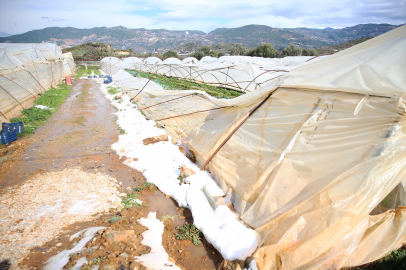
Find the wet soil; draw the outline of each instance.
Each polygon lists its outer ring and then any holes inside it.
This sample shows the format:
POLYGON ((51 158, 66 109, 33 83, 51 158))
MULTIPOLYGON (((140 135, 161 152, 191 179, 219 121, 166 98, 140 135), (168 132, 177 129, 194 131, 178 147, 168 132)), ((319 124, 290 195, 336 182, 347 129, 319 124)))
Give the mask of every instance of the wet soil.
MULTIPOLYGON (((115 110, 99 90, 99 85, 89 80, 79 80, 72 85, 71 92, 65 102, 47 123, 37 129, 34 134, 22 138, 8 146, 0 148, 0 194, 4 193, 8 188, 22 184, 37 174, 74 167, 89 172, 101 172, 116 178, 122 185, 122 192, 130 192, 136 186, 141 186, 145 179, 141 173, 124 165, 115 152, 111 150, 110 145, 117 141, 120 130, 116 123, 115 110)), ((47 259, 65 249, 73 247, 68 237, 81 230, 93 226, 105 226, 110 230, 117 231, 134 230, 138 246, 134 247, 108 242, 102 232, 88 245, 104 247, 94 252, 81 254, 71 259, 70 265, 74 265, 75 260, 81 257, 86 257, 89 261, 104 258, 99 262, 100 266, 109 265, 115 269, 133 269, 137 264, 132 257, 149 252, 148 248, 140 243, 142 239, 141 233, 146 229, 135 220, 147 215, 149 211, 157 212, 157 219, 164 219, 165 229, 163 236, 163 245, 169 255, 176 264, 183 269, 217 269, 223 260, 220 254, 208 243, 203 238, 202 245, 195 247, 191 241, 175 239, 176 227, 181 226, 186 222, 192 223, 193 219, 189 210, 177 206, 176 202, 155 188, 140 191, 139 198, 147 205, 142 209, 132 208, 103 215, 89 222, 76 223, 65 228, 62 233, 40 247, 35 247, 19 266, 25 266, 29 269, 41 269, 47 259), (110 222, 113 217, 120 217, 116 222, 110 222)))
POLYGON ((12 143, 12 147, 2 148, 2 153, 9 151, 10 157, 2 163, 0 170, 0 189, 20 184, 35 174, 50 171, 59 171, 68 167, 78 167, 85 171, 100 172, 113 176, 123 183, 123 187, 133 187, 137 180, 144 180, 141 173, 122 164, 115 153, 109 146, 118 139, 119 129, 115 121, 114 109, 109 102, 98 89, 99 85, 87 80, 76 83, 71 89, 71 92, 65 102, 46 124, 38 128, 34 134, 12 143))

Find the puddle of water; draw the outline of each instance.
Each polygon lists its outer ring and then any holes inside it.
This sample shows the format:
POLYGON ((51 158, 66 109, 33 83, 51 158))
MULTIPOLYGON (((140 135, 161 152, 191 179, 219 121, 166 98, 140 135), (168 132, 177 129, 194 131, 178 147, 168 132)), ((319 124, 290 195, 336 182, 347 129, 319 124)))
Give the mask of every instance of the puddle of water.
POLYGON ((175 227, 178 226, 183 226, 185 222, 185 220, 181 219, 179 216, 178 210, 176 209, 177 205, 173 199, 169 198, 168 198, 159 191, 157 190, 152 194, 147 196, 148 201, 148 207, 151 212, 157 212, 157 218, 161 219, 163 216, 167 216, 173 217, 173 219, 175 227))
MULTIPOLYGON (((219 265, 222 261, 223 260, 220 254, 217 252, 216 251, 214 255, 213 249, 214 250, 212 247, 210 248, 207 247, 207 243, 206 241, 204 246, 202 242, 199 246, 192 245, 188 246, 186 250, 191 252, 194 256, 201 258, 207 256, 209 260, 211 260, 214 264, 215 265, 219 265)), ((205 241, 207 240, 202 240, 205 241)))

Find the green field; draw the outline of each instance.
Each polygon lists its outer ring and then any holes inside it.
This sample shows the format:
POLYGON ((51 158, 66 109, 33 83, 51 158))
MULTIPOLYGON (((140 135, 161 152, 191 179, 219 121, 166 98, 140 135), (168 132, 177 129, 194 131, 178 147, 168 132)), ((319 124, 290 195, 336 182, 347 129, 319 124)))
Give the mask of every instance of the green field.
POLYGON ((21 117, 11 119, 11 122, 16 122, 21 121, 24 123, 25 133, 20 135, 22 136, 32 134, 37 128, 39 126, 46 122, 65 100, 68 95, 69 95, 70 91, 69 87, 64 83, 55 88, 52 88, 44 93, 35 101, 35 105, 41 105, 46 106, 50 109, 41 109, 33 106, 20 112, 24 115, 21 117))
POLYGON ((238 91, 224 88, 217 87, 210 85, 193 82, 188 81, 175 78, 172 78, 161 75, 146 73, 138 71, 131 70, 127 70, 130 74, 136 77, 148 78, 160 85, 165 89, 170 90, 201 90, 206 92, 210 95, 214 97, 221 98, 228 98, 228 99, 236 97, 244 94, 238 91))
POLYGON ((101 67, 97 66, 88 66, 86 70, 84 65, 77 65, 77 68, 75 72, 75 76, 78 77, 88 76, 92 75, 92 71, 95 75, 100 75, 101 73, 99 69, 101 67))

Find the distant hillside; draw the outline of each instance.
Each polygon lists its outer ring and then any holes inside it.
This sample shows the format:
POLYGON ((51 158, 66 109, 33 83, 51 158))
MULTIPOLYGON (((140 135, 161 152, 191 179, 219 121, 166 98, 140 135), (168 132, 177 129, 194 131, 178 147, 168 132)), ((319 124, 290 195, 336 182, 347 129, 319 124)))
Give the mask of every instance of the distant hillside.
POLYGON ((137 53, 145 53, 153 51, 159 51, 163 52, 170 49, 189 42, 201 39, 200 36, 206 36, 207 34, 201 31, 190 30, 180 31, 173 31, 162 29, 158 29, 148 30, 143 28, 135 29, 131 29, 121 26, 116 27, 99 27, 88 29, 79 29, 71 27, 50 27, 39 30, 30 31, 23 34, 6 37, 0 37, 0 43, 8 42, 13 43, 29 43, 52 42, 56 43, 64 48, 75 46, 89 42, 97 42, 108 43, 118 49, 131 49, 137 53))
MULTIPOLYGON (((173 50, 181 54, 192 53, 196 51, 203 46, 202 44, 194 43, 188 43, 175 48, 173 50)), ((219 54, 220 53, 227 54, 231 54, 232 49, 234 48, 236 44, 230 43, 228 44, 216 44, 210 45, 210 49, 213 50, 217 50, 219 54)), ((245 47, 244 48, 247 52, 248 50, 249 49, 245 47)))
POLYGON ((287 46, 291 43, 303 47, 314 48, 329 45, 329 43, 308 37, 302 34, 294 32, 262 25, 249 25, 241 27, 228 29, 226 28, 219 28, 209 33, 209 36, 218 43, 240 43, 250 48, 255 47, 262 43, 271 43, 275 48, 280 49, 287 46))
POLYGON ((324 29, 316 30, 305 28, 285 28, 285 30, 304 35, 304 36, 323 41, 332 45, 336 45, 352 40, 358 39, 364 37, 371 37, 378 36, 389 31, 394 29, 398 27, 398 26, 387 24, 360 24, 352 27, 348 27, 340 29, 324 29))
POLYGON ((157 52, 162 53, 188 43, 192 43, 197 46, 223 44, 236 44, 240 43, 249 48, 253 48, 263 43, 271 43, 273 47, 279 50, 286 47, 291 43, 302 48, 318 48, 342 43, 363 37, 380 35, 397 27, 397 26, 386 24, 363 24, 341 29, 334 29, 330 28, 320 29, 298 28, 277 28, 261 25, 251 25, 235 28, 219 28, 212 31, 208 34, 201 31, 190 30, 176 31, 161 29, 148 30, 143 28, 132 29, 121 26, 113 27, 99 27, 88 29, 79 29, 71 27, 52 27, 30 31, 26 33, 7 37, 0 37, 0 43, 8 42, 15 43, 29 43, 54 42, 66 49, 67 48, 90 42, 98 42, 110 44, 117 49, 132 49, 134 53, 140 54, 144 53, 157 52))
POLYGON ((0 32, 0 37, 5 37, 12 36, 12 35, 4 32, 0 32))
POLYGON ((135 55, 131 49, 121 50, 117 50, 109 44, 105 44, 97 42, 90 42, 74 47, 64 49, 64 52, 71 52, 75 60, 100 60, 105 57, 116 57, 120 58, 125 57, 129 57, 135 55))
POLYGON ((346 42, 341 44, 323 47, 322 48, 318 48, 317 51, 320 54, 328 54, 335 53, 339 51, 344 50, 351 47, 368 40, 374 37, 363 37, 361 38, 360 38, 346 42))

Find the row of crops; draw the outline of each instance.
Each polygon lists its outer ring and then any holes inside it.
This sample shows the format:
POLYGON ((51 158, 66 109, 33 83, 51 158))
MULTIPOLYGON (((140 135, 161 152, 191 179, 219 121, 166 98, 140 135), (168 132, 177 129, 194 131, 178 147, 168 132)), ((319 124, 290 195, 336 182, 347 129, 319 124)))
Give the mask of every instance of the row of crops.
POLYGON ((226 98, 230 99, 242 95, 243 93, 237 91, 224 88, 217 87, 210 85, 193 82, 188 81, 175 78, 168 77, 161 75, 148 73, 132 70, 125 70, 135 77, 139 77, 151 79, 151 80, 160 85, 165 89, 170 90, 190 90, 192 89, 197 90, 201 90, 206 92, 210 95, 214 97, 221 98, 226 98))

